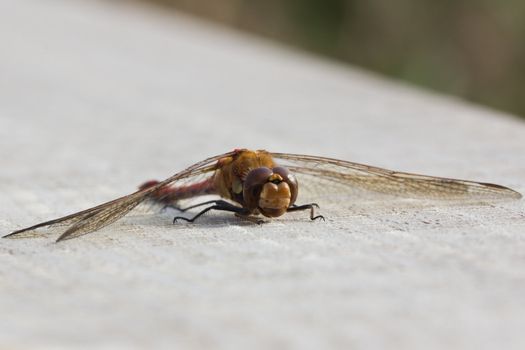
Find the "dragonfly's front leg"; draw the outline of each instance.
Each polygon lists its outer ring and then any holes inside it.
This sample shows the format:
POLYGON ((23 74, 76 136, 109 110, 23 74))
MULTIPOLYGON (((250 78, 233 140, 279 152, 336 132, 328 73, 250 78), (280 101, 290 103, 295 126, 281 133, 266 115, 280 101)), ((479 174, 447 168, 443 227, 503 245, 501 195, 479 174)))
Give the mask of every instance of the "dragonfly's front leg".
POLYGON ((315 208, 319 208, 319 205, 316 203, 309 203, 311 204, 298 205, 294 205, 291 207, 287 209, 287 212, 301 211, 306 210, 310 210, 310 218, 311 220, 322 219, 324 222, 325 220, 324 216, 320 215, 315 216, 315 208))
POLYGON ((208 204, 215 204, 206 208, 197 214, 193 217, 189 219, 184 217, 178 216, 173 219, 173 223, 180 219, 189 222, 193 222, 202 215, 211 210, 216 210, 233 212, 240 215, 246 216, 250 214, 248 210, 244 208, 237 206, 223 200, 216 200, 212 201, 204 202, 184 209, 186 210, 208 204))

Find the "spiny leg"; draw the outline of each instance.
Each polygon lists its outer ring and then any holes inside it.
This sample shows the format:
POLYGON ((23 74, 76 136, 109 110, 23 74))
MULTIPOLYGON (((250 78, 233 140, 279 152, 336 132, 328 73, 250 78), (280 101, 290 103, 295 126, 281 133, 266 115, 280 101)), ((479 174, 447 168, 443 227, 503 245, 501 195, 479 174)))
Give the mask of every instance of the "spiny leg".
POLYGON ((306 210, 310 210, 310 218, 311 220, 322 219, 324 222, 325 220, 324 216, 320 215, 315 216, 315 208, 319 208, 319 205, 316 203, 311 203, 297 206, 299 205, 294 205, 291 207, 287 209, 287 212, 301 211, 306 210))
MULTIPOLYGON (((204 209, 200 212, 190 219, 184 217, 178 216, 173 219, 173 224, 179 219, 189 222, 193 222, 202 215, 207 212, 211 210, 217 210, 233 212, 237 214, 243 215, 247 215, 249 214, 245 208, 239 207, 232 204, 223 200, 219 200, 215 201, 211 201, 214 205, 204 209)), ((200 206, 199 204, 195 206, 200 206)))
POLYGON ((196 208, 202 206, 210 204, 215 204, 228 203, 223 200, 212 200, 208 201, 189 206, 190 207, 182 208, 172 204, 166 205, 162 208, 164 209, 169 208, 174 209, 181 212, 185 212, 188 210, 196 208))

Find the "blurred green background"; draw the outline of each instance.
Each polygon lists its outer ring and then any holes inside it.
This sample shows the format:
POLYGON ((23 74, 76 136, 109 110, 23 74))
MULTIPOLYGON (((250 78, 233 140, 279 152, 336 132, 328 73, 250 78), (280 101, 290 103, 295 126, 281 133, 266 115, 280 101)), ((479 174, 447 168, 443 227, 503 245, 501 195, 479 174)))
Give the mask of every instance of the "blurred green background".
POLYGON ((525 117, 525 0, 496 1, 492 0, 399 0, 395 1, 383 0, 358 1, 354 0, 182 0, 143 0, 196 14, 237 28, 268 37, 308 50, 422 86, 451 94, 525 117))

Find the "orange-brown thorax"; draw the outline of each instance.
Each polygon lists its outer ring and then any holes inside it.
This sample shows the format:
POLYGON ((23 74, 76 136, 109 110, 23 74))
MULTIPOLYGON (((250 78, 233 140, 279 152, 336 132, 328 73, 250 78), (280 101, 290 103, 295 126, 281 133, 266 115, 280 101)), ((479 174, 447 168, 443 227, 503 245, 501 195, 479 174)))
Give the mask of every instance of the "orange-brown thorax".
POLYGON ((281 216, 294 202, 297 195, 297 181, 285 168, 277 167, 269 153, 261 150, 257 151, 243 149, 237 151, 234 155, 220 159, 214 177, 214 186, 220 196, 236 201, 251 213, 255 214, 260 213, 269 217, 281 216))

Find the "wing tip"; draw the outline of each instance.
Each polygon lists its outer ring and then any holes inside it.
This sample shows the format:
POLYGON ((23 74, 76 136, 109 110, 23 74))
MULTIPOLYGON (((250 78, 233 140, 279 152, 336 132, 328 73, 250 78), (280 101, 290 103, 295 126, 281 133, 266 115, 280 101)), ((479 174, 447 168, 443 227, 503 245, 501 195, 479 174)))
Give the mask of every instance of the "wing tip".
POLYGON ((510 189, 509 189, 511 192, 512 197, 516 199, 520 199, 524 197, 523 196, 520 192, 510 189))
POLYGON ((21 233, 18 231, 14 231, 10 233, 2 236, 1 238, 14 238, 14 237, 17 233, 21 233))
POLYGON ((512 199, 519 199, 523 198, 523 195, 519 192, 508 187, 496 184, 490 183, 482 183, 484 186, 495 189, 497 191, 505 198, 512 199))
POLYGON ((23 228, 25 229, 20 229, 12 232, 8 234, 2 236, 1 238, 10 239, 12 239, 29 237, 32 235, 23 235, 23 233, 28 233, 34 230, 33 228, 23 228))
POLYGON ((63 242, 64 241, 78 237, 72 234, 75 232, 67 232, 70 230, 67 230, 67 231, 60 235, 55 241, 55 243, 63 242))
POLYGON ((512 198, 515 199, 519 199, 523 198, 523 195, 519 192, 512 190, 511 189, 512 193, 512 198))
MULTIPOLYGON (((32 228, 26 228, 18 230, 17 230, 2 236, 0 238, 5 239, 12 239, 27 238, 38 237, 39 235, 34 232, 31 235, 31 232, 35 230, 32 228)), ((76 237, 70 232, 66 231, 57 238, 55 242, 59 243, 58 242, 67 240, 76 237)))

